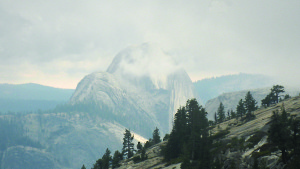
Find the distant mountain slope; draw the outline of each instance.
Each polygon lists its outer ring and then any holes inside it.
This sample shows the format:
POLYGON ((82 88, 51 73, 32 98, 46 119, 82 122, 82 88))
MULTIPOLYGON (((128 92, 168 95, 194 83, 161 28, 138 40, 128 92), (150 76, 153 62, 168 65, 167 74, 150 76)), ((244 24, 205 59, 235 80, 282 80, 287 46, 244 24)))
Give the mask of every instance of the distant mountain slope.
POLYGON ((74 106, 81 104, 95 104, 101 110, 98 115, 106 119, 110 118, 114 120, 120 119, 117 122, 144 136, 151 136, 153 128, 158 127, 162 133, 169 132, 172 128, 172 123, 176 112, 178 108, 186 103, 186 100, 197 97, 192 81, 186 72, 174 61, 172 57, 164 53, 160 48, 152 44, 146 43, 141 45, 129 47, 117 54, 108 68, 106 72, 96 72, 86 76, 79 83, 69 103, 74 106))
POLYGON ((62 89, 50 87, 32 83, 26 84, 0 84, 0 112, 4 112, 11 111, 16 112, 35 111, 39 109, 44 110, 50 109, 54 108, 57 104, 60 104, 68 101, 72 95, 75 89, 62 89))
POLYGON ((204 104, 209 100, 218 96, 223 93, 238 91, 245 90, 260 88, 272 86, 274 84, 274 80, 270 77, 262 75, 247 74, 241 73, 240 74, 232 75, 226 75, 218 77, 210 78, 205 79, 194 82, 194 85, 196 90, 198 94, 201 98, 204 104))
MULTIPOLYGON (((230 110, 236 111, 236 107, 240 99, 244 99, 247 92, 250 91, 253 96, 253 97, 257 102, 259 107, 261 105, 261 101, 266 95, 270 93, 270 90, 272 86, 268 86, 270 87, 255 89, 238 91, 234 92, 223 93, 217 97, 207 101, 206 105, 205 103, 205 108, 208 113, 207 118, 213 120, 214 113, 216 112, 220 103, 221 101, 225 107, 225 111, 230 110)), ((288 94, 292 96, 295 96, 299 94, 300 90, 300 88, 289 87, 285 87, 285 93, 283 94, 288 94)))
MULTIPOLYGON (((39 160, 42 166, 50 166, 47 168, 58 168, 67 169, 80 168, 84 163, 87 168, 91 168, 93 163, 102 156, 107 147, 113 152, 122 148, 122 139, 125 128, 130 129, 134 136, 136 145, 137 141, 144 142, 151 137, 154 129, 158 127, 162 138, 163 135, 171 130, 175 112, 180 106, 185 104, 188 99, 197 97, 192 81, 188 75, 170 56, 166 54, 157 46, 150 44, 143 44, 136 46, 132 46, 120 52, 114 59, 106 72, 94 72, 84 77, 78 84, 76 89, 67 103, 56 107, 53 111, 31 114, 20 114, 16 115, 11 113, 0 116, 0 118, 11 116, 19 119, 23 123, 28 137, 33 141, 37 141, 43 145, 46 149, 33 149, 29 147, 12 146, 0 153, 0 165, 3 168, 35 168, 34 163, 39 160), (11 162, 18 159, 17 163, 11 162), (22 156, 24 156, 24 160, 20 160, 22 156)), ((50 95, 56 92, 53 88, 50 93, 44 92, 38 85, 26 90, 29 91, 33 88, 32 92, 22 93, 26 85, 20 90, 10 90, 6 89, 1 91, 5 98, 34 100, 43 99, 49 101, 56 98, 60 98, 63 102, 67 97, 55 95, 50 95)))
POLYGON ((74 89, 63 89, 51 87, 33 83, 28 83, 26 84, 0 84, 0 98, 5 99, 12 99, 33 100, 49 100, 64 101, 69 100, 72 95, 74 91, 74 89))

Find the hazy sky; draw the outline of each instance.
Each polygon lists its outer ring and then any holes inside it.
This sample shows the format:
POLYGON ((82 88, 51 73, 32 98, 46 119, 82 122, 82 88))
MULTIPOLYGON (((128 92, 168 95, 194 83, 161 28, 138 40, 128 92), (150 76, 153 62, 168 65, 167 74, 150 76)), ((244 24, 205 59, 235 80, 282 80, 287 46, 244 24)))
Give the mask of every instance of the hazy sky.
POLYGON ((33 82, 51 86, 67 88, 75 88, 78 82, 86 75, 95 71, 105 71, 117 53, 130 45, 151 42, 158 44, 166 52, 170 54, 182 65, 193 80, 214 76, 237 73, 257 73, 276 76, 286 81, 300 84, 300 4, 299 0, 201 0, 190 1, 176 0, 150 0, 146 1, 140 0, 105 1, 95 0, 84 1, 80 0, 15 0, 11 1, 5 0, 0 0, 0 83, 24 83, 33 82))

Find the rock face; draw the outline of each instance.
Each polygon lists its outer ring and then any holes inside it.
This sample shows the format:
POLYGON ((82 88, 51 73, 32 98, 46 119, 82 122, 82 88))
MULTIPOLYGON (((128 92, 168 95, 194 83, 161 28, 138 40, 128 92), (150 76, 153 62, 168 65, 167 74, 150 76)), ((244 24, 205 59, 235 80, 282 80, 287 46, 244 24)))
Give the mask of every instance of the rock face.
POLYGON ((146 126, 152 130, 156 126, 164 133, 171 130, 174 115, 179 107, 185 104, 188 99, 195 98, 196 96, 193 84, 186 72, 178 66, 171 56, 167 55, 159 48, 152 44, 141 44, 143 45, 130 47, 118 53, 108 68, 106 72, 99 72, 93 73, 85 77, 78 85, 70 101, 70 105, 94 103, 102 110, 109 112, 115 116, 121 117, 126 120, 129 115, 131 119, 137 117, 144 123, 138 124, 127 123, 124 121, 118 121, 125 126, 131 127, 131 129, 148 136, 150 131, 145 131, 141 125, 146 126))

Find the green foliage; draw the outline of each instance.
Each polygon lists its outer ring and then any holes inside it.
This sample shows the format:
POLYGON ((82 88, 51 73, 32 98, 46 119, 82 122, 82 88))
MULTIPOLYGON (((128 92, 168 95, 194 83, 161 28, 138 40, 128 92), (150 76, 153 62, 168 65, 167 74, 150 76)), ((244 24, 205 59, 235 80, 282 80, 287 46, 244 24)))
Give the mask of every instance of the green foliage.
POLYGON ((274 92, 273 94, 272 92, 268 94, 265 98, 261 100, 261 105, 267 107, 271 106, 270 105, 275 103, 274 99, 275 101, 275 97, 274 92))
POLYGON ((165 134, 164 139, 163 137, 163 141, 165 141, 169 139, 170 135, 171 134, 165 134))
MULTIPOLYGON (((261 101, 262 106, 268 107, 269 106, 272 104, 278 103, 281 98, 280 93, 286 92, 284 91, 284 87, 280 85, 274 85, 270 90, 272 91, 262 100, 261 101)), ((285 99, 287 99, 291 96, 287 95, 286 95, 285 99)))
POLYGON ((230 119, 233 119, 237 117, 236 113, 231 109, 230 114, 230 119))
POLYGON ((98 159, 91 169, 103 169, 103 161, 100 157, 100 159, 98 159))
POLYGON ((145 160, 149 157, 147 157, 145 148, 144 147, 141 151, 141 155, 137 155, 133 157, 134 164, 135 163, 137 163, 145 160))
POLYGON ((299 120, 295 118, 291 118, 289 121, 291 133, 291 143, 292 141, 291 147, 293 150, 294 155, 299 156, 300 156, 300 120, 299 120))
POLYGON ((134 149, 134 145, 133 141, 134 137, 133 134, 132 136, 130 130, 126 129, 125 130, 123 141, 123 145, 122 152, 123 154, 127 159, 133 156, 135 150, 134 149))
POLYGON ((250 118, 251 117, 251 113, 257 109, 257 105, 255 104, 257 104, 256 100, 255 100, 250 92, 251 91, 248 91, 245 97, 245 99, 244 104, 247 116, 248 117, 250 118))
POLYGON ((187 163, 183 163, 183 167, 187 167, 191 168, 195 167, 199 168, 208 168, 210 163, 210 153, 211 141, 208 132, 209 123, 206 117, 207 114, 204 108, 201 107, 195 99, 190 99, 192 100, 188 100, 185 107, 180 107, 175 115, 174 125, 166 146, 164 149, 164 157, 166 161, 170 161, 173 159, 181 159, 187 163), (189 160, 193 161, 190 166, 188 162, 189 160))
POLYGON ((165 165, 166 167, 173 164, 177 164, 183 162, 184 160, 180 157, 172 159, 171 159, 168 161, 167 162, 165 165))
POLYGON ((86 167, 84 165, 80 168, 82 169, 86 169, 86 167))
POLYGON ((248 143, 248 147, 251 148, 255 146, 255 145, 259 143, 259 142, 263 137, 267 135, 268 134, 262 131, 259 131, 257 132, 246 141, 250 143, 249 145, 248 143))
POLYGON ((224 138, 226 135, 230 133, 230 131, 228 130, 222 130, 213 135, 211 137, 212 140, 224 138))
POLYGON ((258 160, 259 159, 255 158, 254 159, 253 169, 259 169, 258 160))
POLYGON ((156 128, 153 132, 153 141, 152 139, 153 145, 161 142, 159 131, 159 130, 156 126, 156 128))
POLYGON ((239 149, 244 150, 244 146, 245 140, 244 138, 237 139, 239 138, 235 137, 231 139, 231 146, 232 148, 236 148, 239 149))
POLYGON ((134 156, 133 159, 134 163, 137 163, 141 161, 141 159, 139 155, 138 156, 134 156))
POLYGON ((219 123, 218 122, 218 117, 216 111, 214 115, 215 124, 219 123))
POLYGON ((119 162, 123 159, 123 155, 117 150, 116 150, 113 156, 112 161, 112 167, 113 169, 119 167, 120 166, 119 162))
POLYGON ((187 130, 187 113, 185 107, 180 107, 175 115, 174 125, 171 133, 170 134, 167 144, 164 151, 164 157, 166 161, 170 161, 172 159, 178 158, 181 153, 181 149, 180 145, 183 145, 184 142, 187 138, 186 134, 187 130))
POLYGON ((241 98, 238 104, 236 109, 237 115, 237 116, 242 118, 243 115, 245 115, 246 111, 243 100, 241 98))
POLYGON ((93 165, 92 169, 109 169, 110 164, 112 160, 111 154, 110 156, 111 151, 107 148, 105 153, 102 157, 102 158, 97 160, 95 164, 93 165))
POLYGON ((145 150, 146 149, 152 146, 152 140, 150 138, 148 142, 147 140, 145 144, 144 145, 145 150))
POLYGON ((286 100, 292 97, 288 94, 287 93, 284 97, 284 100, 286 100))
POLYGON ((210 120, 208 122, 209 126, 213 126, 214 125, 214 121, 210 120))
POLYGON ((108 169, 110 165, 110 163, 112 159, 111 154, 110 156, 111 152, 107 147, 105 154, 102 156, 102 163, 103 169, 108 169))
POLYGON ((220 123, 224 121, 225 119, 225 110, 224 106, 222 102, 221 101, 217 111, 218 121, 220 123))
POLYGON ((280 93, 286 92, 284 91, 284 87, 280 85, 274 85, 271 90, 271 93, 274 93, 275 98, 275 102, 278 103, 279 101, 280 93))
POLYGON ((280 149, 282 153, 282 157, 283 163, 286 163, 287 159, 287 150, 290 143, 290 136, 291 132, 288 127, 289 123, 287 116, 284 106, 282 106, 280 115, 278 111, 273 111, 272 120, 272 122, 269 129, 269 141, 273 143, 275 145, 280 149))
POLYGON ((143 161, 147 159, 149 157, 146 155, 146 151, 144 147, 141 152, 141 160, 143 161))
POLYGON ((139 142, 138 141, 137 148, 138 152, 140 152, 141 151, 143 147, 141 143, 139 142))
POLYGON ((292 158, 291 161, 290 160, 289 164, 287 164, 286 168, 291 169, 299 169, 300 163, 300 156, 298 155, 299 156, 294 156, 293 160, 292 158))

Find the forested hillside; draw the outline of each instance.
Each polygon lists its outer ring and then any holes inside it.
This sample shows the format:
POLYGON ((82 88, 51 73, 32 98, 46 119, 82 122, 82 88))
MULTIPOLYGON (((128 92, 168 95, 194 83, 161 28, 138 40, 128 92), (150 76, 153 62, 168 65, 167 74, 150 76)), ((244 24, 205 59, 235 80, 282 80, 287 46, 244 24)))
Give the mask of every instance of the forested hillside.
MULTIPOLYGON (((174 127, 170 135, 166 135, 163 142, 146 149, 145 154, 149 157, 144 161, 134 161, 135 158, 142 156, 140 152, 133 156, 132 158, 121 161, 119 168, 174 168, 210 168, 214 169, 229 168, 235 169, 246 168, 263 169, 268 168, 275 169, 282 169, 284 168, 295 169, 299 167, 300 147, 300 96, 291 98, 287 97, 282 101, 270 100, 271 105, 265 105, 254 111, 246 107, 245 113, 240 116, 228 117, 222 121, 217 121, 209 122, 205 116, 205 110, 198 104, 196 100, 189 100, 186 105, 178 110, 174 123, 174 127), (193 121, 194 117, 199 121, 193 121)), ((281 89, 277 90, 280 94, 281 89)))

